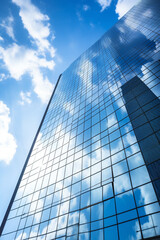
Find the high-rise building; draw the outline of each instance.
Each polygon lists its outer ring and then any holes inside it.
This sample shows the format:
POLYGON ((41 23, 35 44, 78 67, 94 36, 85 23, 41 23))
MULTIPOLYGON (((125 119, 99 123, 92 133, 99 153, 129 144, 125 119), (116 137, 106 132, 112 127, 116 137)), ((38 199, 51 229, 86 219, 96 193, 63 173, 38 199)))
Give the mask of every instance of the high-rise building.
POLYGON ((49 240, 53 239, 66 240, 119 240, 160 239, 160 127, 160 0, 142 0, 134 7, 92 46, 77 59, 70 66, 59 78, 37 133, 1 227, 1 240, 49 240))

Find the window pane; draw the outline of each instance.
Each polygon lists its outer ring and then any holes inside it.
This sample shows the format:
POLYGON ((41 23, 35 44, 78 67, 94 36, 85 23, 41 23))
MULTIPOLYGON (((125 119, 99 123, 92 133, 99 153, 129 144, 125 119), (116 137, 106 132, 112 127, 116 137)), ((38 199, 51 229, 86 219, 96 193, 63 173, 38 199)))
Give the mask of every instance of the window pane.
POLYGON ((113 227, 105 228, 104 231, 104 240, 118 240, 117 226, 111 226, 113 227))

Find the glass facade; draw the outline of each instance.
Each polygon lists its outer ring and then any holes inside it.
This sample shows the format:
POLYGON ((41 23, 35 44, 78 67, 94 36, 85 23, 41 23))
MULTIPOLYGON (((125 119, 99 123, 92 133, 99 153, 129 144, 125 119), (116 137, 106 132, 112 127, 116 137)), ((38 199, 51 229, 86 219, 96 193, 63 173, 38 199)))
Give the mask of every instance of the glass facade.
POLYGON ((160 107, 160 0, 143 0, 134 7, 112 28, 99 40, 78 58, 70 66, 59 78, 25 165, 13 197, 1 227, 1 240, 49 240, 53 239, 66 240, 119 240, 160 239, 160 107))

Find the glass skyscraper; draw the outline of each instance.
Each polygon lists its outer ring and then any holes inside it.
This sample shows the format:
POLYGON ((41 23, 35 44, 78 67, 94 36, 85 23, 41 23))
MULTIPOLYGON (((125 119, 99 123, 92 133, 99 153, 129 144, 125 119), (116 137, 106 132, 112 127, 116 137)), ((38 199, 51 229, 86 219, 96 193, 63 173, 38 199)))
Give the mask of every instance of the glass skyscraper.
POLYGON ((142 0, 134 7, 92 46, 70 65, 59 78, 27 159, 16 188, 1 226, 1 240, 49 240, 53 239, 66 240, 127 240, 150 239, 160 239, 160 0, 142 0))

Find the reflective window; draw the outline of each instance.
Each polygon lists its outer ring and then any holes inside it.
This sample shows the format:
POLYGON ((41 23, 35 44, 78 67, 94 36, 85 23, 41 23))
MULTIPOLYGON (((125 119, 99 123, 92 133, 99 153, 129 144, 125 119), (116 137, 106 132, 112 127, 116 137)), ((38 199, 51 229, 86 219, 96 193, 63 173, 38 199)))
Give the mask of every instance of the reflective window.
POLYGON ((59 80, 44 117, 32 149, 4 228, 1 239, 8 240, 32 239, 59 240, 70 239, 91 240, 122 240, 150 238, 160 238, 160 169, 159 165, 160 147, 160 86, 159 82, 160 72, 160 46, 159 42, 160 22, 159 17, 160 1, 142 0, 136 5, 93 45, 78 58, 64 71, 59 80))

